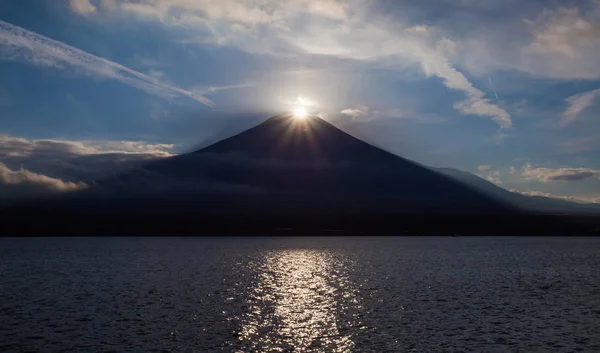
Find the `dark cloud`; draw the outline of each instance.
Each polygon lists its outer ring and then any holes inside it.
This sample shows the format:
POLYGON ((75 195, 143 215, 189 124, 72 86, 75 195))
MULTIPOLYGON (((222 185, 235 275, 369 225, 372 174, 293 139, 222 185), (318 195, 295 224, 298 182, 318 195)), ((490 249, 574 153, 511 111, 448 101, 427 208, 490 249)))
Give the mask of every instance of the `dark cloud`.
POLYGON ((7 136, 0 136, 0 162, 10 169, 15 170, 23 168, 32 172, 67 181, 76 182, 82 181, 88 183, 94 180, 116 173, 127 170, 146 162, 164 157, 171 156, 172 145, 160 144, 150 144, 143 142, 121 141, 77 141, 55 140, 32 140, 7 136))
POLYGON ((556 181, 575 181, 588 179, 597 176, 597 173, 590 171, 572 171, 566 174, 550 176, 547 180, 556 181))
POLYGON ((3 203, 11 202, 17 200, 82 189, 98 180, 133 168, 147 162, 169 156, 173 145, 157 144, 150 144, 143 142, 121 141, 78 141, 56 140, 31 140, 8 136, 0 136, 0 195, 3 203))
POLYGON ((600 170, 585 168, 555 168, 535 167, 530 164, 525 164, 522 168, 521 172, 523 177, 526 179, 537 180, 545 182, 558 181, 578 181, 595 178, 600 178, 600 170))

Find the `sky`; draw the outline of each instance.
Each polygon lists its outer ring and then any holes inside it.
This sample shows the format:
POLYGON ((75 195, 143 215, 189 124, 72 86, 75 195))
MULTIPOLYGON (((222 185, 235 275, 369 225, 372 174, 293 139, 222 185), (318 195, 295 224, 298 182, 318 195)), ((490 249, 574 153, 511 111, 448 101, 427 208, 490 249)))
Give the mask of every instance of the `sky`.
POLYGON ((0 189, 6 194, 23 194, 26 184, 53 191, 75 190, 104 174, 114 173, 146 161, 190 151, 246 129, 275 114, 302 108, 381 148, 429 166, 455 168, 476 174, 510 191, 600 203, 600 0, 405 0, 32 0, 20 1, 0 0, 0 189))

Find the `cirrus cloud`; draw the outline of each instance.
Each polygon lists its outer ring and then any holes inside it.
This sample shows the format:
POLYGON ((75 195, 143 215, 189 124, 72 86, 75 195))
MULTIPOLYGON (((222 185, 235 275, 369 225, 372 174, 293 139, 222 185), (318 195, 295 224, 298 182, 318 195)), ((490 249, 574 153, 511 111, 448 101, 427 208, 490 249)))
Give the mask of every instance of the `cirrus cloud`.
POLYGON ((564 126, 571 124, 580 114, 591 106, 592 106, 595 100, 600 94, 600 89, 593 90, 568 97, 565 101, 569 104, 562 114, 563 119, 561 121, 561 125, 564 126))
POLYGON ((209 106, 215 105, 211 100, 199 94, 171 85, 162 82, 154 77, 146 75, 109 60, 91 54, 66 44, 0 20, 0 60, 24 62, 42 67, 48 67, 61 70, 74 70, 82 74, 105 79, 112 79, 140 90, 160 97, 171 98, 178 96, 185 96, 209 106))
POLYGON ((355 0, 338 1, 334 0, 218 0, 191 1, 187 0, 152 0, 138 1, 122 0, 116 8, 122 12, 158 20, 165 25, 195 29, 198 34, 195 41, 202 44, 213 43, 230 46, 252 53, 269 54, 283 57, 320 56, 359 61, 374 66, 403 69, 416 64, 427 77, 437 76, 447 88, 464 93, 466 98, 454 104, 454 109, 463 114, 490 118, 503 129, 511 128, 513 124, 510 114, 486 96, 485 92, 477 88, 452 63, 450 59, 457 51, 459 43, 448 38, 430 25, 404 23, 371 13, 363 1, 355 0))

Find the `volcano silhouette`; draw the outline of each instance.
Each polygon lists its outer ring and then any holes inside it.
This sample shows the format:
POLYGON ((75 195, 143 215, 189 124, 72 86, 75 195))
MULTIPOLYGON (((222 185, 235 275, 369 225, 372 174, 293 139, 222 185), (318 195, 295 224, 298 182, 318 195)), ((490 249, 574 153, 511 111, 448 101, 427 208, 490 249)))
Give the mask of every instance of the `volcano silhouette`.
POLYGON ((25 207, 16 213, 24 220, 19 227, 35 214, 36 222, 29 234, 41 231, 64 235, 66 227, 76 234, 82 230, 110 234, 157 233, 215 234, 225 230, 230 233, 260 232, 277 227, 304 228, 311 232, 315 229, 378 230, 403 228, 413 231, 440 231, 481 233, 527 231, 534 229, 559 229, 544 220, 526 227, 521 213, 508 204, 448 176, 383 150, 351 136, 316 116, 301 119, 288 115, 277 115, 252 128, 197 151, 151 162, 142 167, 101 180, 87 189, 25 207))
POLYGON ((316 116, 299 119, 289 115, 279 115, 237 135, 223 140, 198 151, 158 161, 126 174, 118 175, 102 182, 83 195, 113 195, 106 200, 112 209, 163 209, 167 212, 189 212, 194 211, 213 214, 287 214, 299 215, 322 214, 352 214, 368 212, 405 212, 492 213, 509 211, 507 206, 450 178, 357 139, 316 116), (145 200, 137 206, 131 203, 141 199, 145 200), (114 197, 120 199, 114 206, 111 201, 114 197))

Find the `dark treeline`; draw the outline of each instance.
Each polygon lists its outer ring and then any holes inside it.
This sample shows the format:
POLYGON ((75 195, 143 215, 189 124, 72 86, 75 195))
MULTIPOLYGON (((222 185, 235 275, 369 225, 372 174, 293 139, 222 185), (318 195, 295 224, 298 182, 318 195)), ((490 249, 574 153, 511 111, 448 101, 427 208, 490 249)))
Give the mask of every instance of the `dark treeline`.
POLYGON ((432 214, 373 214, 272 216, 244 215, 231 216, 187 213, 104 213, 52 212, 47 211, 43 213, 19 212, 3 213, 0 217, 2 225, 2 236, 37 236, 136 235, 326 235, 405 235, 409 236, 428 235, 444 236, 459 235, 544 235, 570 236, 597 235, 600 228, 600 218, 596 216, 574 215, 545 215, 541 214, 497 215, 484 214, 480 215, 432 214))

